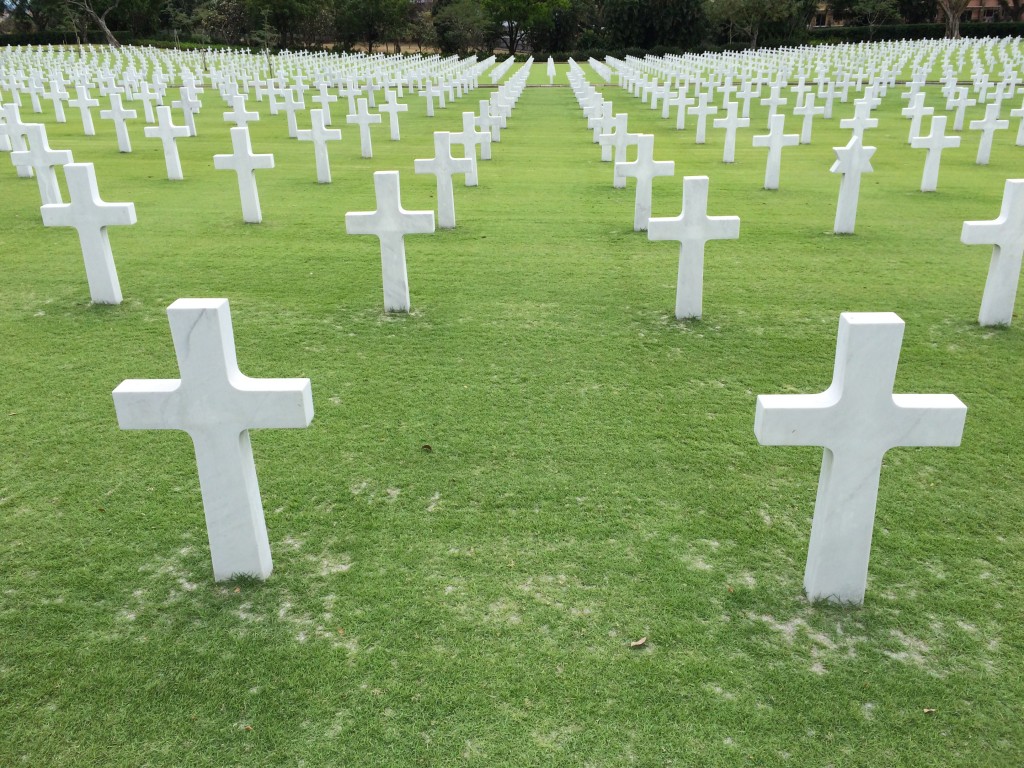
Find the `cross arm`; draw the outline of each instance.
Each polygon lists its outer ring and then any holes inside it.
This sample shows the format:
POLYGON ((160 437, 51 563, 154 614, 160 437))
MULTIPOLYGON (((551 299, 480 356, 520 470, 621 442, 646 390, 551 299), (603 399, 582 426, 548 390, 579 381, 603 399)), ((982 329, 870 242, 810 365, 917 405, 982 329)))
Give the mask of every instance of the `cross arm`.
POLYGON ((707 218, 705 226, 704 237, 711 240, 734 239, 738 239, 740 232, 740 218, 737 216, 711 216, 707 218))
POLYGON ((175 395, 181 387, 180 379, 166 380, 148 380, 130 379, 124 381, 112 391, 119 429, 161 429, 176 428, 168 424, 168 406, 176 399, 175 395))
POLYGON ((303 428, 309 426, 314 414, 310 380, 306 378, 281 378, 257 379, 239 375, 233 378, 232 383, 237 390, 248 395, 245 408, 250 428, 303 428))
POLYGON ((135 224, 137 221, 135 207, 133 203, 118 203, 98 202, 97 207, 104 215, 104 220, 101 226, 126 226, 135 224))
POLYGON ((1005 230, 1006 221, 999 219, 988 221, 965 221, 962 226, 961 243, 968 245, 990 245, 997 244, 1005 230))
POLYGON ((40 210, 44 226, 50 227, 69 226, 74 226, 73 216, 70 204, 66 203, 55 204, 51 203, 42 205, 40 210))
POLYGON ((379 214, 376 210, 372 212, 348 212, 345 216, 346 233, 352 235, 371 235, 380 236, 379 214))
POLYGON ((1020 214, 1024 209, 1024 180, 1009 179, 1005 181, 1003 199, 999 215, 996 219, 987 221, 965 221, 962 228, 961 241, 967 245, 994 244, 1013 249, 1024 249, 1024 228, 1020 221, 1020 214))
POLYGON ((758 442, 763 445, 819 446, 828 447, 829 413, 838 402, 839 395, 830 389, 822 393, 807 395, 761 395, 757 396, 754 430, 758 442))
POLYGON ((433 211, 403 211, 404 229, 403 234, 430 234, 435 232, 435 219, 433 211))
POLYGON ((893 394, 892 399, 895 407, 900 415, 903 426, 894 442, 894 446, 922 446, 955 447, 960 445, 966 417, 967 407, 959 398, 950 394, 893 394))

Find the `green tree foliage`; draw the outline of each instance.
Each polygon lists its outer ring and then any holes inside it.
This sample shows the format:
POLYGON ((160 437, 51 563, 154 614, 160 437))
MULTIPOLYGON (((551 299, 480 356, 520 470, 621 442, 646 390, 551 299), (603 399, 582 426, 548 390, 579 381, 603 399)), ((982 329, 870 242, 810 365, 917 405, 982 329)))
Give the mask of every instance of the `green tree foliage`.
POLYGON ((425 48, 431 48, 437 45, 437 37, 432 12, 424 8, 417 8, 414 12, 408 28, 407 36, 409 41, 415 44, 420 52, 425 48))
POLYGON ((898 0, 898 5, 899 15, 905 23, 915 24, 922 23, 930 23, 935 21, 938 15, 938 9, 936 0, 898 0))
MULTIPOLYGON (((411 0, 0 0, 6 15, 4 29, 20 33, 54 32, 82 40, 100 30, 111 40, 121 30, 135 37, 159 37, 172 40, 290 48, 334 44, 344 47, 359 45, 371 50, 402 41, 422 51, 436 46, 445 53, 488 52, 499 46, 513 53, 531 51, 538 55, 586 50, 669 47, 696 50, 705 41, 725 44, 744 43, 752 47, 799 42, 806 38, 806 25, 815 12, 818 0, 437 0, 422 2, 411 0)), ((898 19, 917 24, 945 17, 950 35, 955 37, 964 0, 828 0, 835 16, 850 23, 873 27, 898 19)), ((1006 17, 1018 19, 1024 16, 1024 0, 998 0, 1006 17)))
POLYGON ((607 32, 609 44, 615 47, 629 47, 650 48, 658 46, 670 46, 684 48, 696 48, 704 36, 706 21, 705 7, 701 0, 603 0, 603 24, 607 32))
POLYGON ((499 41, 512 55, 521 50, 528 41, 552 28, 557 14, 569 9, 569 0, 486 0, 485 5, 495 24, 499 41))
POLYGON ((872 30, 879 25, 896 21, 901 18, 898 0, 833 0, 830 4, 834 18, 841 20, 852 26, 863 26, 872 30))
POLYGON ((708 0, 707 12, 709 21, 714 29, 718 31, 718 39, 729 43, 740 40, 746 41, 752 49, 762 45, 799 40, 816 8, 816 0, 708 0))
POLYGON ((579 48, 582 41, 596 36, 596 30, 600 28, 601 4, 596 0, 566 0, 552 5, 547 13, 534 17, 527 32, 528 38, 532 48, 535 52, 571 51, 579 48))
POLYGON ((367 50, 372 51, 380 42, 397 41, 405 34, 411 20, 413 8, 409 0, 337 0, 336 27, 339 39, 350 45, 357 42, 365 44, 367 50))
POLYGON ((71 27, 72 21, 67 5, 61 0, 15 0, 3 4, 4 10, 10 13, 15 27, 18 31, 57 31, 71 27))
POLYGON ((449 55, 453 54, 466 55, 474 51, 483 51, 490 48, 495 35, 495 25, 493 19, 477 0, 435 0, 433 16, 433 21, 437 43, 442 53, 449 55))

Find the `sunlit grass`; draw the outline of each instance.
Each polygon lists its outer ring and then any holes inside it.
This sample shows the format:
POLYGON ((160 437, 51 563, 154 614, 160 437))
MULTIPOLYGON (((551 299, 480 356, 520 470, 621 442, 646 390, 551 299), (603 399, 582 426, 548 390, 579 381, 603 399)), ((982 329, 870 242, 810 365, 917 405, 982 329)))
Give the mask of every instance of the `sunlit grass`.
POLYGON ((257 173, 265 223, 243 225, 234 174, 213 170, 212 156, 231 147, 218 96, 207 91, 197 137, 179 142, 185 181, 166 181, 161 147, 132 123, 133 154, 119 154, 110 122, 85 139, 72 109, 64 126, 45 113, 51 144, 95 165, 103 198, 136 203, 138 225, 110 230, 125 303, 91 307, 75 232, 41 227, 35 182, 0 173, 3 339, 5 455, 0 472, 0 757, 2 765, 661 765, 1012 766, 1024 763, 1021 611, 1024 319, 1003 330, 976 325, 990 249, 959 244, 963 220, 996 218, 1005 178, 1024 177, 1024 149, 1013 146, 1014 129, 998 134, 989 167, 974 165, 977 132, 944 156, 937 194, 918 192, 925 153, 908 148, 897 88, 878 111, 873 174, 864 177, 855 236, 831 235, 839 177, 828 172, 853 104, 837 104, 833 121, 816 121, 813 144, 784 150, 780 191, 761 190, 765 152, 749 145, 764 128, 764 107, 738 139, 735 165, 721 164, 722 132, 709 129, 705 146, 615 86, 605 90, 634 130, 656 133, 655 157, 676 160, 676 177, 654 181, 654 215, 678 214, 682 175, 710 175, 709 214, 741 216, 741 239, 707 245, 703 321, 673 319, 677 247, 632 231, 633 189, 617 190, 568 88, 528 88, 475 188, 456 187, 458 229, 406 239, 413 313, 384 315, 377 240, 344 235, 344 212, 373 209, 373 170, 400 170, 406 209, 432 208, 434 177, 413 175, 413 159, 432 156, 431 130, 453 130, 489 91, 481 89, 429 120, 414 96, 397 144, 376 130, 373 161, 359 158, 358 133, 334 113, 345 138, 330 145, 334 184, 317 185, 311 145, 287 139, 283 114, 252 125, 254 151, 275 153, 276 169, 257 173), (883 470, 866 605, 861 610, 806 604, 800 589, 821 450, 758 447, 751 430, 757 393, 821 391, 829 384, 840 311, 896 311, 907 323, 896 391, 957 393, 969 407, 962 448, 893 450, 883 470), (309 429, 252 433, 276 569, 268 581, 213 584, 192 446, 184 433, 118 431, 110 392, 122 379, 178 376, 165 307, 184 296, 230 298, 240 367, 250 377, 310 377, 317 415, 309 429))

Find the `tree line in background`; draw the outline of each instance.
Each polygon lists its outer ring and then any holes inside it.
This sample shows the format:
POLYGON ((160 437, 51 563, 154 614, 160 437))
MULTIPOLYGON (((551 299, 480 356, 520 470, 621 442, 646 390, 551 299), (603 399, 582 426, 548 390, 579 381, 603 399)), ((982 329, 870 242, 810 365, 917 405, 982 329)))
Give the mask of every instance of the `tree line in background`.
MULTIPOLYGON (((532 51, 538 53, 639 49, 696 50, 711 47, 754 47, 803 41, 809 22, 821 11, 817 0, 0 0, 0 32, 34 35, 40 40, 49 34, 72 42, 89 40, 98 31, 106 42, 116 45, 119 35, 137 39, 279 48, 327 47, 393 51, 401 49, 461 54, 532 51)), ((872 28, 896 22, 917 23, 946 19, 946 34, 953 37, 969 0, 828 0, 827 7, 833 18, 872 28)), ((1024 0, 999 0, 1004 17, 1018 22, 1024 10, 1024 0)))

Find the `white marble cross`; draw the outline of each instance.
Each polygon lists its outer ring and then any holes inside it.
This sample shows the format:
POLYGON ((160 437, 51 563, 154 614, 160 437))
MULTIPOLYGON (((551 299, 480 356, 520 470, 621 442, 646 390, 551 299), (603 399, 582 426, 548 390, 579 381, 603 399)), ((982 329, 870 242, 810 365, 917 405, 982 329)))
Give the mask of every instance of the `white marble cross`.
POLYGON ((313 142, 318 182, 322 184, 331 183, 332 179, 327 145, 326 141, 335 140, 342 140, 342 134, 340 129, 330 129, 326 127, 323 109, 314 109, 310 111, 311 125, 310 130, 298 130, 295 137, 301 141, 308 141, 313 142))
POLYGON ((676 94, 665 101, 665 105, 677 107, 675 129, 678 130, 685 130, 686 118, 689 106, 696 103, 695 99, 687 95, 688 89, 682 87, 676 90, 676 94))
POLYGON ((81 82, 76 85, 76 98, 69 100, 68 105, 75 108, 79 109, 80 112, 84 135, 89 136, 95 136, 95 129, 90 108, 99 106, 99 101, 90 97, 88 90, 81 82))
POLYGON ((33 72, 30 76, 28 85, 26 91, 30 97, 33 113, 38 114, 42 112, 40 97, 45 91, 42 85, 42 76, 40 72, 33 72))
POLYGON ((906 144, 911 144, 914 137, 920 135, 920 126, 922 117, 934 115, 934 108, 925 106, 924 103, 926 94, 919 92, 912 97, 911 104, 901 110, 901 115, 911 119, 911 123, 906 144))
POLYGON ((774 119, 777 115, 778 107, 786 105, 789 101, 780 95, 781 86, 773 84, 770 88, 770 97, 760 100, 761 105, 769 107, 769 110, 767 122, 770 128, 774 119))
POLYGON ((420 95, 426 99, 426 115, 429 117, 435 117, 434 104, 434 98, 440 98, 440 106, 444 107, 444 90, 436 86, 431 80, 424 89, 420 91, 420 95))
POLYGON ((434 211, 406 211, 401 205, 399 173, 395 171, 379 171, 374 173, 374 180, 377 208, 374 212, 348 212, 345 219, 347 233, 357 235, 373 235, 379 237, 381 253, 385 312, 407 312, 411 309, 405 254, 404 236, 410 234, 424 234, 434 232, 434 211))
POLYGON ((816 106, 815 101, 815 94, 813 91, 805 94, 803 102, 800 106, 794 108, 793 113, 803 117, 800 138, 800 144, 811 144, 812 126, 813 118, 818 115, 824 115, 825 110, 824 106, 816 106))
POLYGON ((716 118, 713 122, 713 128, 723 128, 726 130, 722 163, 733 163, 735 159, 735 149, 737 129, 748 127, 751 121, 747 118, 738 116, 738 102, 729 101, 725 103, 726 117, 722 118, 716 118))
POLYGON ((601 148, 601 162, 612 162, 614 146, 612 139, 614 133, 620 129, 618 124, 622 123, 623 131, 629 114, 621 113, 621 118, 614 113, 613 101, 605 101, 602 105, 600 116, 595 118, 591 126, 588 120, 588 127, 593 128, 593 143, 599 144, 601 148), (602 141, 603 135, 610 137, 602 141))
POLYGON ((863 139, 865 130, 869 128, 875 128, 878 124, 878 119, 871 117, 871 104, 869 100, 865 99, 855 100, 855 112, 853 118, 840 119, 840 128, 849 128, 853 130, 853 136, 863 139))
POLYGON ((409 110, 409 105, 398 101, 395 92, 388 89, 385 94, 385 103, 378 106, 378 112, 387 114, 391 141, 400 141, 400 128, 398 114, 409 110))
POLYGON ((707 216, 709 178, 705 176, 688 176, 683 179, 682 211, 679 216, 666 218, 650 218, 648 225, 648 239, 652 241, 675 240, 680 242, 675 315, 677 319, 700 318, 702 314, 703 273, 705 244, 710 240, 735 239, 739 237, 740 219, 735 216, 707 216))
POLYGON ((191 130, 185 125, 174 125, 170 106, 158 106, 157 111, 157 126, 144 126, 144 135, 148 138, 161 138, 168 180, 182 180, 183 176, 179 153, 176 143, 176 138, 186 138, 191 136, 191 130))
POLYGON ((66 123, 66 117, 64 109, 64 101, 68 100, 69 93, 65 90, 63 79, 59 72, 54 74, 49 81, 49 88, 42 97, 52 102, 56 122, 61 124, 66 123))
POLYGON ((311 101, 320 105, 323 115, 323 124, 327 127, 332 126, 332 117, 330 104, 338 101, 338 97, 329 92, 329 84, 326 80, 322 80, 314 85, 318 92, 311 96, 311 101))
POLYGON ((943 115, 932 116, 930 132, 927 136, 915 136, 911 142, 912 148, 928 150, 924 167, 920 189, 923 193, 936 191, 942 153, 944 149, 960 147, 960 136, 945 136, 947 117, 943 115))
POLYGON ((143 81, 137 95, 137 99, 143 101, 143 107, 144 121, 148 124, 156 123, 156 117, 154 113, 154 105, 160 106, 161 97, 152 87, 149 82, 143 81))
POLYGON ((214 168, 221 170, 234 170, 237 175, 244 223, 261 223, 262 217, 255 176, 255 169, 274 169, 274 154, 253 154, 248 126, 230 128, 233 148, 233 153, 229 155, 214 155, 214 168))
POLYGON ((947 102, 946 110, 955 109, 954 116, 953 131, 962 131, 966 108, 976 104, 976 100, 968 98, 969 90, 965 87, 957 87, 953 95, 947 102))
MULTIPOLYGON (((451 143, 463 146, 465 156, 476 158, 476 149, 480 147, 480 160, 491 160, 491 137, 489 132, 476 130, 476 115, 472 112, 462 112, 463 126, 462 131, 451 135, 451 143)), ((467 173, 466 186, 478 186, 476 166, 475 162, 472 178, 467 173)))
POLYGON ((283 91, 284 101, 280 106, 279 110, 283 109, 286 113, 289 138, 296 138, 298 129, 297 122, 297 112, 305 109, 305 102, 303 97, 297 89, 293 87, 287 88, 283 91))
POLYGON ((876 151, 876 147, 864 146, 863 141, 859 136, 854 135, 845 147, 834 147, 837 159, 831 167, 829 172, 842 174, 833 231, 837 234, 850 234, 854 232, 859 196, 861 173, 874 172, 870 160, 876 151))
POLYGON ((959 446, 967 408, 955 395, 896 395, 892 393, 905 323, 892 312, 877 313, 842 313, 840 318, 833 383, 824 393, 810 395, 760 395, 757 399, 754 432, 761 445, 820 446, 824 449, 804 580, 805 593, 812 602, 820 599, 859 605, 863 603, 880 474, 884 454, 891 448, 902 446, 959 446))
POLYGON ((706 144, 706 138, 707 116, 716 114, 718 110, 717 106, 709 104, 709 94, 701 91, 697 105, 689 109, 690 114, 696 115, 697 120, 696 124, 695 139, 695 144, 706 144))
POLYGON ((760 95, 760 84, 755 88, 749 79, 744 77, 741 83, 740 89, 737 93, 737 99, 742 103, 741 116, 749 119, 750 100, 760 95))
POLYGON ((616 163, 614 170, 616 179, 621 179, 623 187, 627 178, 635 178, 636 182, 633 231, 646 231, 652 210, 652 200, 653 178, 661 176, 673 176, 675 168, 674 161, 655 161, 653 156, 654 134, 639 134, 637 138, 637 159, 631 162, 616 163))
POLYGON ((479 106, 478 115, 475 120, 478 127, 482 129, 490 131, 492 142, 500 143, 501 139, 501 129, 505 127, 506 123, 505 118, 492 110, 492 106, 490 100, 479 100, 479 106))
MULTIPOLYGON (((20 108, 16 102, 11 102, 0 106, 0 115, 3 119, 0 123, 0 137, 6 138, 7 149, 13 152, 19 152, 27 149, 28 123, 23 122, 20 115, 20 108)), ((32 178, 33 172, 31 165, 19 164, 15 163, 16 173, 20 178, 32 178)))
POLYGON ((832 119, 833 106, 836 95, 836 85, 835 81, 830 79, 825 82, 823 93, 819 87, 818 95, 823 101, 823 107, 824 111, 822 115, 824 119, 832 119))
POLYGON ((223 119, 227 122, 231 122, 240 127, 246 126, 249 122, 258 121, 260 118, 260 113, 247 111, 246 106, 246 99, 244 95, 240 94, 234 94, 230 98, 232 108, 223 114, 223 119))
POLYGON ((101 110, 99 114, 100 118, 113 121, 118 144, 119 152, 124 153, 131 153, 132 148, 127 128, 127 120, 137 118, 136 110, 125 109, 122 104, 121 94, 111 93, 109 97, 110 101, 110 110, 101 110))
MULTIPOLYGON (((605 101, 600 93, 594 93, 593 107, 588 111, 585 107, 584 113, 587 117, 587 127, 593 131, 592 139, 595 144, 601 140, 601 134, 611 130, 611 121, 615 118, 614 105, 611 101, 605 101)), ((601 159, 607 162, 611 159, 611 147, 608 146, 608 160, 601 159)))
POLYGON ((272 560, 249 434, 250 429, 307 427, 313 418, 310 379, 258 379, 245 376, 239 371, 227 299, 178 299, 167 310, 181 379, 125 380, 112 392, 120 429, 171 429, 187 431, 194 445, 215 581, 221 581, 244 574, 265 580, 272 572, 272 560))
POLYGON ((195 120, 195 116, 200 110, 201 104, 197 94, 187 86, 179 88, 180 99, 171 101, 171 106, 182 110, 184 121, 190 131, 190 135, 193 137, 197 136, 197 130, 195 120))
POLYGON ((1018 127, 1018 131, 1015 140, 1015 146, 1024 146, 1024 102, 1021 107, 1010 110, 1010 118, 1021 118, 1018 127))
POLYGON ((415 174, 433 174, 436 178, 436 190, 438 210, 437 219, 437 227, 443 229, 455 228, 456 220, 452 176, 456 174, 471 174, 475 169, 475 154, 471 157, 458 158, 451 156, 451 134, 447 132, 433 132, 435 154, 432 159, 414 159, 415 174))
POLYGON ((999 103, 991 103, 986 106, 985 115, 983 119, 969 122, 969 129, 982 131, 975 163, 981 165, 988 165, 995 131, 1009 129, 1009 120, 999 120, 1000 107, 999 103))
POLYGON ((753 147, 768 147, 768 152, 764 182, 764 190, 774 190, 779 188, 782 149, 786 146, 796 146, 799 141, 799 135, 793 134, 784 134, 785 114, 777 114, 771 118, 769 133, 765 135, 757 135, 753 137, 753 147))
POLYGON ((26 165, 33 169, 36 177, 42 205, 63 203, 62 197, 54 166, 63 166, 73 162, 72 153, 66 150, 54 150, 49 147, 45 124, 32 123, 26 125, 29 149, 11 152, 11 159, 15 166, 26 165))
POLYGON ((355 98, 362 92, 354 78, 349 78, 343 81, 339 81, 337 88, 339 97, 346 99, 347 107, 346 115, 355 112, 355 98))
POLYGON ((970 245, 993 244, 991 260, 978 320, 981 326, 1010 325, 1012 318, 1024 251, 1024 180, 1006 180, 1000 213, 994 221, 966 221, 962 227, 961 242, 970 245))
POLYGON ((107 203, 100 198, 93 163, 68 163, 64 168, 70 199, 70 203, 48 204, 41 206, 42 221, 47 227, 62 226, 72 227, 77 230, 83 255, 92 303, 100 304, 118 304, 123 301, 107 231, 108 226, 134 225, 137 221, 133 203, 107 203))
POLYGON ((360 97, 357 101, 357 109, 356 114, 351 114, 346 117, 346 121, 350 124, 358 124, 360 133, 361 157, 371 159, 373 155, 370 128, 371 124, 381 124, 382 116, 378 113, 369 113, 368 108, 368 100, 360 97))
MULTIPOLYGON (((613 164, 616 165, 626 162, 628 147, 638 144, 640 134, 629 134, 627 129, 628 113, 620 113, 615 115, 612 122, 613 132, 609 134, 601 134, 599 139, 602 146, 609 144, 613 149, 613 164)), ((613 188, 626 188, 626 178, 617 173, 613 167, 613 188)))

